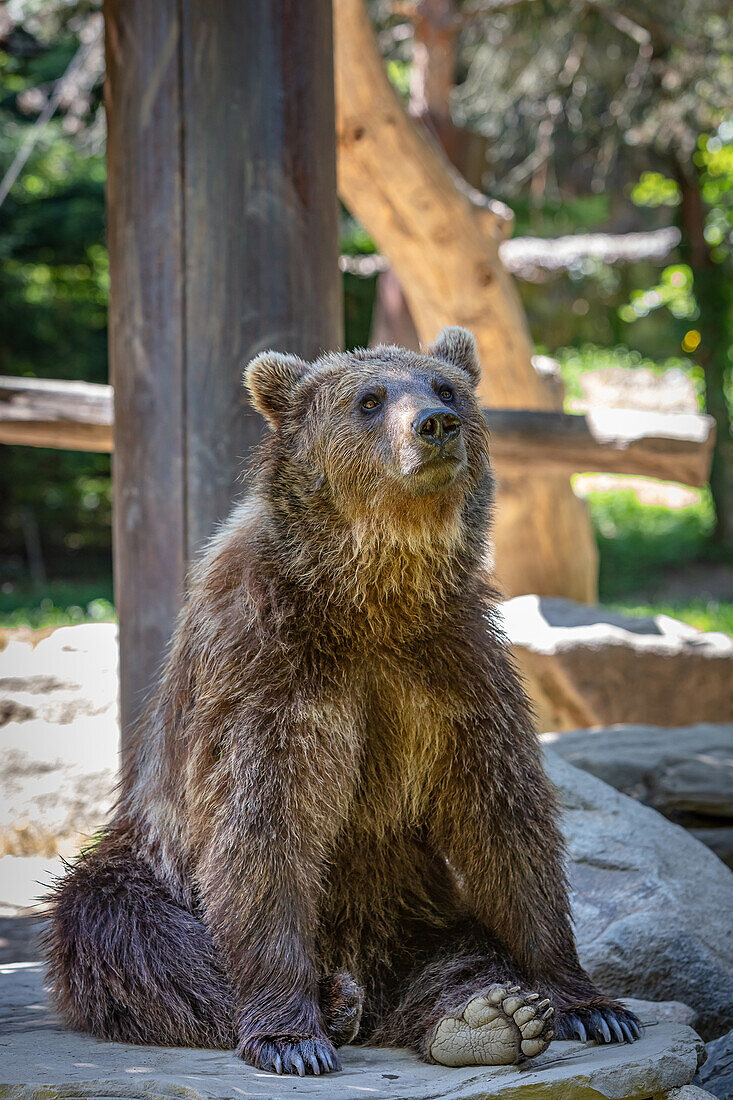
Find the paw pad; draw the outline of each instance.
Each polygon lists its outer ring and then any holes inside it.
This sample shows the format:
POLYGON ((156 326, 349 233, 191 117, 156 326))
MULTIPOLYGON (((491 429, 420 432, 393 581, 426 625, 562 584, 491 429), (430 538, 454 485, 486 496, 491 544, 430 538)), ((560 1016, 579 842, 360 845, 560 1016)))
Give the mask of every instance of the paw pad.
POLYGON ((438 1023, 429 1046, 430 1057, 437 1063, 455 1067, 471 1065, 511 1065, 542 1053, 552 1039, 554 1010, 548 1000, 540 1001, 537 994, 523 992, 520 987, 506 984, 492 986, 480 994, 471 998, 458 1015, 444 1017, 438 1023))

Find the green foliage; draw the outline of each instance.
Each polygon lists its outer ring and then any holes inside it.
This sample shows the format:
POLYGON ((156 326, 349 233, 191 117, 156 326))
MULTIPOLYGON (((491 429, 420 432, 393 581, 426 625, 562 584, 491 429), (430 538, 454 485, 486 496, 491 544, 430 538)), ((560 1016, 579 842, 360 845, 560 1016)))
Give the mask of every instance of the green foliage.
POLYGON ((344 342, 347 349, 367 346, 369 342, 370 330, 376 290, 376 278, 364 278, 346 273, 343 280, 344 296, 344 342))
POLYGON ((625 8, 576 0, 545 0, 541 3, 491 6, 484 17, 468 20, 461 41, 461 60, 466 75, 453 96, 454 116, 457 122, 477 128, 491 140, 491 175, 511 195, 523 192, 529 180, 543 180, 542 191, 558 196, 591 191, 602 193, 608 180, 618 183, 619 173, 658 169, 652 159, 690 159, 700 134, 713 133, 729 113, 733 95, 733 33, 728 0, 642 0, 625 8))
POLYGON ((622 320, 630 323, 647 315, 654 310, 665 307, 679 320, 694 320, 699 314, 693 291, 694 279, 692 269, 687 264, 673 264, 663 269, 659 282, 654 286, 644 290, 632 290, 630 297, 630 302, 621 306, 618 313, 622 320))
POLYGON ((522 192, 512 198, 511 208, 515 216, 515 236, 529 235, 550 238, 582 232, 592 232, 604 226, 608 219, 611 205, 609 195, 603 194, 567 195, 561 199, 544 197, 541 202, 532 201, 526 193, 522 192))
POLYGON ((713 262, 720 263, 730 259, 733 252, 733 118, 727 118, 714 135, 700 135, 694 160, 700 172, 701 191, 707 210, 704 234, 710 248, 713 262))
POLYGON ((676 509, 641 503, 633 490, 592 491, 587 498, 600 553, 599 591, 601 600, 606 603, 662 582, 664 569, 693 561, 705 552, 714 523, 714 511, 709 491, 703 492, 695 504, 676 509))
POLYGON ((660 172, 652 171, 643 171, 637 183, 632 188, 630 194, 631 199, 634 204, 641 207, 657 208, 664 206, 673 207, 678 206, 681 200, 680 189, 676 181, 663 176, 660 172))
MULTIPOLYGON (((725 119, 714 135, 699 134, 693 160, 699 174, 698 181, 701 197, 706 207, 703 233, 713 263, 721 264, 731 259, 733 252, 733 120, 725 119)), ((655 308, 667 307, 676 318, 696 318, 700 312, 695 296, 693 271, 687 264, 669 266, 664 270, 659 284, 647 291, 636 291, 631 295, 631 304, 620 308, 622 320, 632 322, 655 308)), ((630 196, 634 204, 640 207, 654 208, 662 205, 677 206, 681 200, 680 184, 658 172, 642 172, 638 181, 631 189, 630 196)))
POLYGON ((375 244, 367 232, 355 218, 342 206, 341 211, 339 239, 340 252, 349 255, 374 254, 377 250, 375 244))
POLYGON ((43 586, 42 593, 27 582, 15 584, 6 582, 0 590, 0 627, 29 627, 33 629, 77 624, 84 622, 96 622, 115 621, 116 617, 112 599, 111 581, 103 579, 94 584, 86 583, 52 582, 43 586))
MULTIPOLYGON (((346 348, 363 347, 368 345, 376 287, 376 278, 364 278, 350 274, 345 274, 343 280, 344 312, 344 339, 346 348)), ((340 252, 347 255, 368 255, 376 253, 376 245, 361 225, 345 208, 341 207, 339 242, 340 252)))
POLYGON ((733 117, 724 117, 714 134, 699 134, 690 162, 680 174, 680 183, 657 174, 641 178, 631 195, 634 202, 648 206, 658 204, 662 195, 679 198, 682 204, 683 254, 690 262, 665 268, 656 286, 631 292, 630 300, 619 309, 620 318, 631 325, 656 310, 667 309, 676 319, 687 323, 681 338, 681 350, 695 355, 705 369, 706 409, 715 417, 717 432, 710 480, 714 496, 718 520, 715 533, 718 540, 733 546, 733 475, 731 441, 733 426, 733 296, 730 285, 733 274, 733 117))
POLYGON ((405 99, 409 96, 410 72, 410 67, 408 63, 401 59, 388 59, 386 65, 388 78, 400 96, 405 99))
MULTIPOLYGON (((107 381, 107 298, 109 279, 104 233, 104 129, 100 78, 53 117, 38 139, 20 177, 0 210, 0 373, 38 377, 78 379, 101 382, 107 381)), ((72 576, 75 570, 110 567, 110 456, 5 446, 0 465, 0 551, 5 576, 24 574, 28 533, 37 529, 47 570, 72 576)), ((48 0, 44 4, 23 0, 14 5, 13 17, 23 19, 13 40, 24 45, 14 53, 0 50, 0 174, 4 173, 33 128, 37 114, 76 51, 90 5, 76 0, 48 0)))

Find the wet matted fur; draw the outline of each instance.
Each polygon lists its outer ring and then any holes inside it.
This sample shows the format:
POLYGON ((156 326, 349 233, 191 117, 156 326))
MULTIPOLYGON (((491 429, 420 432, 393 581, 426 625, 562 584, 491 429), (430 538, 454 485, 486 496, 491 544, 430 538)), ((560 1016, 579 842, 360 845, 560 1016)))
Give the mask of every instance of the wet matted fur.
POLYGON ((80 857, 53 897, 47 947, 54 1001, 68 1025, 123 1042, 230 1047, 260 1068, 303 1073, 337 1068, 334 1048, 359 1034, 360 1041, 412 1047, 427 1059, 439 1056, 446 1034, 464 1033, 470 1019, 529 1020, 530 1043, 515 1029, 517 1061, 558 1035, 630 1040, 636 1033, 634 1018, 595 989, 576 957, 555 798, 543 771, 527 701, 509 657, 488 575, 488 530, 492 501, 488 434, 473 389, 480 374, 473 339, 465 330, 447 329, 424 356, 392 347, 326 356, 314 364, 268 352, 247 368, 249 392, 273 428, 262 446, 251 491, 218 532, 195 570, 157 695, 127 754, 117 810, 98 843, 80 857))

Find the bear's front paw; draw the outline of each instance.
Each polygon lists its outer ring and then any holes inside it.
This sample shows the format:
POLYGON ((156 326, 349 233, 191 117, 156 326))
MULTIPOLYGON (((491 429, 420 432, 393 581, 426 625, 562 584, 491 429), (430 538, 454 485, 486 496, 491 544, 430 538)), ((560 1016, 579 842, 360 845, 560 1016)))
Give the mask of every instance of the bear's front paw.
POLYGON ((309 1074, 314 1075, 338 1071, 341 1067, 333 1045, 328 1040, 317 1038, 307 1038, 290 1035, 272 1035, 241 1040, 237 1050, 238 1056, 261 1070, 283 1074, 296 1074, 303 1077, 309 1074))
POLYGON ((429 1042, 428 1053, 432 1061, 448 1066, 486 1065, 491 1066, 516 1064, 544 1052, 553 1036, 553 1020, 554 1010, 547 999, 541 1001, 538 994, 525 992, 508 984, 492 986, 471 998, 456 1016, 445 1016, 439 1022, 429 1042))

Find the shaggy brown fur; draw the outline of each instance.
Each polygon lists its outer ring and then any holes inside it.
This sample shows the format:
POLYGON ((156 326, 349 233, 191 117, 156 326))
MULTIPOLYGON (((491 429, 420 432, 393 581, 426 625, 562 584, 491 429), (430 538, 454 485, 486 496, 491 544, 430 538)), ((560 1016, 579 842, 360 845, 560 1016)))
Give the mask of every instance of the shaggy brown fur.
POLYGON ((251 494, 232 513, 197 566, 156 699, 128 754, 118 807, 100 842, 80 858, 53 899, 48 954, 56 1004, 70 1026, 126 1042, 232 1047, 258 1067, 304 1073, 337 1068, 334 1047, 355 1037, 364 996, 361 1040, 387 1045, 409 1045, 429 1058, 429 1038, 441 1017, 496 981, 531 985, 555 1004, 557 1036, 630 1039, 637 1031, 632 1017, 597 991, 579 964, 573 938, 555 801, 542 767, 525 696, 509 658, 486 572, 487 523, 492 495, 487 431, 473 391, 479 374, 473 338, 462 329, 448 329, 424 357, 392 347, 327 356, 314 364, 267 352, 248 367, 246 384, 274 429, 263 444, 251 494))

